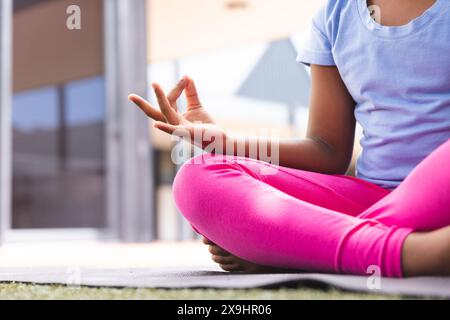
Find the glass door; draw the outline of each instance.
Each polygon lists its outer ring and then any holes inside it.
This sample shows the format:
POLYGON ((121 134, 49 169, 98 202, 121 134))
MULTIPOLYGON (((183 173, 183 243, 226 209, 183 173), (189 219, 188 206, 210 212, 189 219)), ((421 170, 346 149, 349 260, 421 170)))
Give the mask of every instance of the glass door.
POLYGON ((12 130, 12 212, 11 229, 89 228, 102 229, 107 228, 106 201, 105 121, 106 117, 104 63, 103 1, 99 0, 78 1, 81 20, 80 29, 67 27, 68 9, 73 1, 14 1, 13 26, 13 65, 12 130))
POLYGON ((114 0, 79 0, 75 2, 68 0, 1 0, 0 5, 0 197, 0 240, 51 240, 104 238, 135 242, 145 242, 154 238, 153 189, 151 146, 148 121, 126 98, 131 91, 144 96, 147 88, 146 19, 145 0, 124 1, 114 0))

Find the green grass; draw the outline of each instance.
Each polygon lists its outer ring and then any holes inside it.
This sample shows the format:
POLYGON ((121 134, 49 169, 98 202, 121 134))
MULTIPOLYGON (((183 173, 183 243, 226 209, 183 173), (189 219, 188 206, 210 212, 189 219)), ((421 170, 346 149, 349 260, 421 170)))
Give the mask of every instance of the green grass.
POLYGON ((316 299, 399 299, 400 297, 360 293, 353 293, 334 290, 296 289, 277 289, 273 290, 265 289, 237 290, 190 289, 176 290, 154 289, 141 289, 125 288, 121 289, 109 288, 75 287, 69 287, 61 285, 40 285, 16 283, 0 283, 0 299, 76 299, 179 299, 183 300, 196 299, 231 299, 270 300, 285 299, 289 300, 316 299))

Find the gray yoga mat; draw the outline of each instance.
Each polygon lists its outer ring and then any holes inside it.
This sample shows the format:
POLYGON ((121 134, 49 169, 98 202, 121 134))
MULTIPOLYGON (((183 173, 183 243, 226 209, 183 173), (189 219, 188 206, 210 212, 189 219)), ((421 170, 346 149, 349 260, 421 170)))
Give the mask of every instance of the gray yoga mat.
POLYGON ((101 287, 126 287, 165 288, 169 289, 182 288, 209 288, 232 289, 295 287, 330 288, 335 288, 349 291, 379 293, 415 297, 429 297, 450 298, 450 278, 424 277, 401 279, 394 279, 382 278, 379 283, 370 281, 368 277, 343 275, 304 273, 250 274, 235 274, 218 271, 214 271, 210 268, 116 268, 112 269, 92 268, 0 268, 0 282, 20 282, 42 284, 59 284, 75 286, 79 285, 101 287), (377 284, 376 288, 372 287, 377 284))

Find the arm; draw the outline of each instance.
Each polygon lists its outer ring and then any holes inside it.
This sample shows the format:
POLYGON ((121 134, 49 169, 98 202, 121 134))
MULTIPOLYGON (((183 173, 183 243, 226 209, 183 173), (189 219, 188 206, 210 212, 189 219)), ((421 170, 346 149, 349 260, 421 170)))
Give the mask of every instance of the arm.
MULTIPOLYGON (((312 65, 312 87, 308 130, 305 138, 291 139, 284 139, 279 142, 279 158, 281 166, 324 173, 345 173, 351 160, 354 140, 355 120, 353 112, 355 104, 340 76, 336 67, 327 67, 312 65)), ((249 144, 260 142, 262 138, 246 138, 246 151, 248 156, 249 144)), ((243 143, 241 140, 233 143, 243 143)), ((266 142, 270 147, 270 140, 266 142)))
MULTIPOLYGON (((353 112, 355 104, 344 84, 336 67, 326 67, 312 65, 312 91, 311 95, 309 123, 306 137, 297 139, 284 139, 279 142, 279 164, 287 167, 332 174, 345 173, 350 162, 353 148, 355 124, 353 112)), ((238 150, 237 144, 245 144, 246 156, 251 156, 249 150, 251 145, 263 142, 269 147, 269 155, 271 151, 271 142, 267 138, 255 137, 234 138, 229 136, 220 128, 216 125, 201 105, 193 80, 186 77, 166 96, 158 85, 153 85, 161 112, 140 97, 131 94, 130 100, 136 104, 150 117, 157 121, 155 127, 170 134, 176 134, 176 131, 181 129, 189 133, 192 138, 194 130, 199 129, 203 132, 207 131, 210 135, 224 138, 224 145, 228 142, 234 146, 234 150, 238 150), (181 115, 177 110, 176 101, 183 91, 185 91, 188 104, 187 112, 181 115)), ((209 141, 204 141, 198 146, 204 148, 208 145, 209 141)))

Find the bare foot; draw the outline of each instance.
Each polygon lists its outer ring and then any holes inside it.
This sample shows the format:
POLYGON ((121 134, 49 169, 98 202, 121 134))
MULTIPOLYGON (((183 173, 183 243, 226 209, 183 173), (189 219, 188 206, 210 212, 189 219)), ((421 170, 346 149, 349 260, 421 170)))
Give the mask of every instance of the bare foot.
MULTIPOLYGON (((403 272, 405 277, 422 276, 450 276, 450 226, 430 232, 425 232, 421 233, 417 232, 411 233, 406 239, 403 247, 402 256, 402 264, 403 272)), ((223 270, 228 271, 255 273, 287 272, 288 270, 264 266, 249 262, 233 255, 218 246, 206 238, 203 238, 203 243, 209 246, 209 251, 212 255, 212 260, 220 265, 223 270)))
POLYGON ((403 271, 405 276, 450 276, 450 226, 435 231, 423 233, 411 233, 406 239, 403 248, 402 260, 403 266, 403 271))
POLYGON ((212 255, 212 260, 217 263, 218 263, 221 268, 226 271, 233 272, 259 273, 263 273, 288 272, 284 269, 281 269, 265 266, 260 265, 247 261, 235 256, 218 246, 207 238, 203 237, 202 242, 209 246, 209 251, 212 255))

